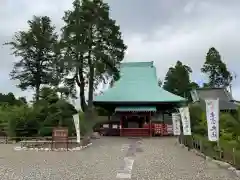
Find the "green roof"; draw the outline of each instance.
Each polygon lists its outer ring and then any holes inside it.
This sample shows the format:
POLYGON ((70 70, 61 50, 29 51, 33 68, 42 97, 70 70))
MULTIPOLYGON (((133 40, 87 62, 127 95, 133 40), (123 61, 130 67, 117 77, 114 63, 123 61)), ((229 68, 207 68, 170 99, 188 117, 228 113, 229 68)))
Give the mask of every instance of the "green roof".
POLYGON ((123 107, 119 106, 121 107, 116 107, 115 110, 115 112, 156 112, 156 110, 157 112, 156 107, 152 106, 121 106, 123 107))
POLYGON ((127 63, 122 63, 120 69, 121 79, 115 82, 113 87, 108 89, 102 94, 94 97, 94 103, 101 102, 109 102, 107 103, 116 102, 133 102, 137 103, 144 102, 156 103, 167 102, 177 102, 186 101, 186 99, 171 93, 163 89, 158 86, 158 81, 156 73, 156 69, 153 64, 153 62, 131 62, 127 63))

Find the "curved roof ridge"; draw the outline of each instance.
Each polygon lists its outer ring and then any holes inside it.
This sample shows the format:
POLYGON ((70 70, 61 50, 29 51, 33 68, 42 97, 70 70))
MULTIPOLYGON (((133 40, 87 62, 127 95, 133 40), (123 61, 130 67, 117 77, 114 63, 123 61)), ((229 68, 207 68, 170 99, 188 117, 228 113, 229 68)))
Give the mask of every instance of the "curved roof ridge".
POLYGON ((127 62, 121 63, 121 68, 130 67, 152 67, 153 65, 153 61, 148 61, 144 62, 127 62))

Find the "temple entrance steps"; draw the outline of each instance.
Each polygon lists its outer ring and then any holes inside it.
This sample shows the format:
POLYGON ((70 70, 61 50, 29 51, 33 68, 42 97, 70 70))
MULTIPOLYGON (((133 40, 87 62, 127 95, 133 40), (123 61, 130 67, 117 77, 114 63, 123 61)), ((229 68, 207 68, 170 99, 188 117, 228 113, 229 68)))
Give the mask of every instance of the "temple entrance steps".
POLYGON ((137 136, 144 136, 142 137, 150 136, 150 132, 149 128, 124 128, 123 130, 122 128, 122 132, 121 135, 124 136, 134 136, 132 137, 137 136))

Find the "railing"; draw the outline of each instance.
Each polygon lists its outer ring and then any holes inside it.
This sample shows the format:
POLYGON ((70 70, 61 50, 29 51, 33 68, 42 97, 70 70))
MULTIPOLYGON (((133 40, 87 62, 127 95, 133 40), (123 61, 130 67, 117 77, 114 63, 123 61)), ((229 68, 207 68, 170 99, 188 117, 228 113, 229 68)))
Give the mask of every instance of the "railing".
POLYGON ((107 136, 121 136, 119 135, 126 136, 149 136, 150 134, 150 129, 148 128, 121 128, 123 129, 115 128, 101 128, 100 131, 101 134, 107 136))
POLYGON ((110 128, 102 128, 99 130, 102 135, 109 136, 120 136, 120 129, 110 128))
MULTIPOLYGON (((51 150, 55 149, 56 148, 64 148, 67 150, 74 148, 79 146, 76 139, 78 138, 74 137, 69 137, 65 140, 61 141, 62 140, 53 141, 53 138, 51 137, 14 137, 8 138, 10 137, 4 137, 4 144, 9 144, 16 143, 16 139, 17 140, 21 147, 34 148, 47 148, 51 150)), ((83 137, 80 138, 83 139, 83 137)))
POLYGON ((214 159, 223 161, 233 165, 236 168, 240 170, 240 149, 239 149, 236 147, 227 147, 217 146, 217 144, 213 142, 210 142, 206 140, 203 138, 199 138, 192 136, 179 136, 179 142, 180 144, 184 144, 186 146, 190 149, 195 149, 206 156, 208 156, 214 159))

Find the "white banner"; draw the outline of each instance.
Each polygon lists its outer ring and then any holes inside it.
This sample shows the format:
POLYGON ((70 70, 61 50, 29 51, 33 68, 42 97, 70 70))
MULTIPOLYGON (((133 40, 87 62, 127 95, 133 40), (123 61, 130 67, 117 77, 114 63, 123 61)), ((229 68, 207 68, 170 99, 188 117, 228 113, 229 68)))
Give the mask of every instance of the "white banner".
POLYGON ((77 138, 77 142, 80 143, 80 125, 79 118, 79 114, 75 114, 74 116, 73 114, 73 118, 75 126, 77 138))
POLYGON ((208 137, 209 141, 218 141, 219 137, 219 99, 212 100, 208 99, 210 100, 205 100, 206 106, 206 114, 208 129, 208 137))
POLYGON ((180 116, 180 114, 178 113, 172 113, 172 117, 173 129, 173 134, 176 135, 180 135, 181 134, 180 123, 180 119, 181 121, 180 116))
POLYGON ((183 135, 191 135, 191 129, 190 116, 189 109, 186 105, 186 107, 180 108, 179 109, 181 117, 182 124, 183 130, 183 135))

